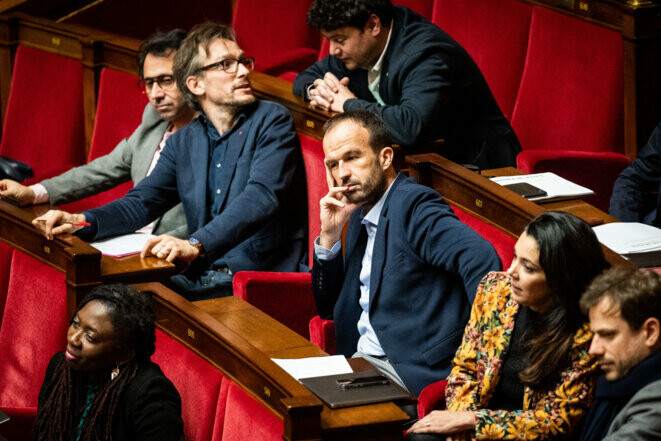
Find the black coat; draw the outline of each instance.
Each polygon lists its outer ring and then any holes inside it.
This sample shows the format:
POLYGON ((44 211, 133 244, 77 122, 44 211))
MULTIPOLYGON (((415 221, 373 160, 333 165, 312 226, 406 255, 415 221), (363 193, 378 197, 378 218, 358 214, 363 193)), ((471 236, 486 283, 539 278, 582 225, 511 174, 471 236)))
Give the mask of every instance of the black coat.
MULTIPOLYGON (((140 365, 135 378, 130 382, 120 398, 113 423, 112 432, 114 441, 183 441, 184 437, 180 396, 172 383, 163 373, 157 363, 147 362, 140 365)), ((40 392, 38 402, 40 407, 51 392, 55 382, 54 374, 59 364, 64 362, 64 354, 61 352, 54 355, 50 360, 40 392)))
POLYGON ((447 34, 435 25, 407 8, 396 5, 392 33, 382 67, 379 94, 386 106, 379 106, 369 89, 366 70, 359 68, 350 72, 337 57, 330 55, 311 66, 296 77, 293 88, 295 95, 304 96, 307 86, 329 71, 339 78, 348 77, 350 89, 358 98, 345 101, 344 110, 365 109, 376 112, 385 120, 391 131, 395 142, 407 146, 430 140, 443 138, 446 142, 437 153, 459 163, 470 163, 485 168, 516 166, 516 157, 521 147, 510 125, 497 104, 480 70, 467 52, 447 34))

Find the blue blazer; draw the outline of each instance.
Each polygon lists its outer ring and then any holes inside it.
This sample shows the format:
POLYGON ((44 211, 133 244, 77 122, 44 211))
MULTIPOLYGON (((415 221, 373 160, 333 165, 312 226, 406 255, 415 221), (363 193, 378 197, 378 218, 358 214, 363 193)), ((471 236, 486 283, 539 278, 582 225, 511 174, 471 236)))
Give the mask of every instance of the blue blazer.
MULTIPOLYGON (((392 185, 380 215, 373 251, 370 285, 370 322, 388 359, 411 392, 417 395, 427 385, 444 378, 449 374, 451 361, 460 343, 479 281, 488 271, 500 270, 501 263, 493 247, 469 227, 459 221, 440 195, 432 189, 418 184, 412 179, 400 174, 392 185)), ((356 352, 359 336, 357 325, 362 310, 359 304, 360 290, 359 277, 363 253, 354 253, 361 227, 360 213, 358 209, 351 218, 347 233, 344 257, 340 254, 330 261, 322 261, 315 257, 312 275, 315 299, 320 317, 335 320, 336 343, 337 351, 349 357, 356 352)))
POLYGON ((341 79, 346 76, 350 79, 349 88, 358 98, 345 101, 344 110, 365 109, 378 113, 386 122, 396 143, 406 146, 416 145, 421 142, 442 138, 447 142, 439 148, 438 153, 458 163, 472 163, 484 169, 516 165, 516 156, 521 149, 518 139, 496 102, 480 70, 467 52, 447 34, 434 24, 407 8, 396 5, 391 37, 383 62, 378 94, 387 105, 379 105, 369 89, 366 70, 360 68, 350 71, 337 57, 330 55, 311 66, 296 77, 293 88, 295 95, 304 96, 308 85, 329 71, 341 79))
POLYGON ((661 228, 661 122, 656 128, 644 148, 639 151, 638 156, 620 175, 614 185, 609 210, 610 214, 625 222, 639 222, 649 224, 661 228))
POLYGON ((297 137, 290 114, 282 105, 266 101, 258 101, 244 109, 233 132, 243 137, 240 142, 230 142, 221 171, 221 209, 219 214, 212 218, 208 182, 209 166, 211 157, 206 127, 200 116, 170 137, 153 172, 122 198, 84 213, 93 225, 80 231, 80 236, 87 240, 129 233, 147 224, 180 201, 183 205, 190 234, 202 242, 207 256, 194 266, 203 269, 221 263, 228 266, 232 272, 247 270, 270 271, 300 271, 305 260, 307 245, 307 215, 304 171, 297 137))

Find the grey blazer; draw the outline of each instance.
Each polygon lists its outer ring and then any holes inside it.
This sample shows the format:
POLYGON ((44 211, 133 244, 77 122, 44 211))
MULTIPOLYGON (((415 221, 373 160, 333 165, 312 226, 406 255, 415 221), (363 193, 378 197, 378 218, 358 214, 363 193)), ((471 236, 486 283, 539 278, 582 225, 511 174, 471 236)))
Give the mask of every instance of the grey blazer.
MULTIPOLYGON (((161 119, 159 114, 148 104, 145 108, 141 123, 129 138, 123 139, 109 154, 102 156, 87 164, 72 169, 56 177, 42 181, 41 184, 47 189, 50 203, 54 205, 58 205, 79 200, 112 188, 132 179, 134 186, 145 178, 156 150, 168 126, 168 122, 161 119)), ((168 211, 161 217, 156 220, 154 234, 168 234, 181 238, 186 238, 188 233, 184 211, 181 202, 168 211)))
POLYGON ((612 424, 604 441, 638 441, 657 440, 661 439, 661 380, 657 380, 640 389, 617 415, 612 424))

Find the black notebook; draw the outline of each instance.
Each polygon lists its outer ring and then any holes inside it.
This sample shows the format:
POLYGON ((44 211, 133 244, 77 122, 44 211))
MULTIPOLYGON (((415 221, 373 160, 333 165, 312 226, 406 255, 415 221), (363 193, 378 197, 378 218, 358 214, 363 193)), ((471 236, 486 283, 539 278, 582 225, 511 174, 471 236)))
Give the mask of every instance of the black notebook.
POLYGON ((404 399, 414 400, 410 393, 395 383, 391 382, 387 384, 378 384, 359 387, 343 387, 337 380, 361 378, 375 376, 374 371, 354 372, 353 373, 301 379, 301 383, 305 386, 331 408, 338 408, 404 399))

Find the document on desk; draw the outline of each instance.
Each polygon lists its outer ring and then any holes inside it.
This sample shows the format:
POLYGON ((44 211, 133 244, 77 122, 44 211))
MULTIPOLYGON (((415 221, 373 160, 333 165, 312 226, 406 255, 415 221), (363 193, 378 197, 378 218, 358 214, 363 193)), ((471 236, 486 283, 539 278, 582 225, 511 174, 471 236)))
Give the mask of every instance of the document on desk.
POLYGON ((627 254, 642 253, 661 250, 661 229, 645 224, 634 222, 617 222, 601 225, 593 228, 597 237, 601 243, 617 253, 625 255, 627 254))
POLYGON ((103 255, 114 257, 123 257, 129 255, 140 253, 146 241, 155 236, 150 234, 136 233, 114 237, 91 243, 92 246, 102 252, 103 255))
POLYGON ((528 183, 545 191, 548 195, 530 198, 531 201, 541 201, 545 200, 585 196, 594 194, 594 191, 574 183, 555 174, 550 172, 536 174, 509 176, 504 176, 491 178, 492 181, 501 185, 505 185, 519 183, 528 183))
POLYGON ((297 359, 271 359, 290 375, 298 380, 305 378, 327 376, 332 375, 349 374, 354 372, 343 355, 336 355, 334 356, 312 357, 297 359))

